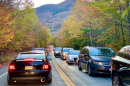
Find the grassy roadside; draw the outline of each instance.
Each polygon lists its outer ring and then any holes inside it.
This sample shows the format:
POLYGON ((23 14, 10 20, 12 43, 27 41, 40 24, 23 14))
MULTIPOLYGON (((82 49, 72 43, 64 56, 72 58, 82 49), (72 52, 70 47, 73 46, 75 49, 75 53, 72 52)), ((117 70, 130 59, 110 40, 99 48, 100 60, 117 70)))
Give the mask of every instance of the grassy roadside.
POLYGON ((4 53, 3 56, 3 60, 2 62, 1 57, 2 55, 0 53, 0 69, 6 67, 4 66, 8 66, 13 59, 19 54, 15 52, 6 52, 8 53, 4 53))

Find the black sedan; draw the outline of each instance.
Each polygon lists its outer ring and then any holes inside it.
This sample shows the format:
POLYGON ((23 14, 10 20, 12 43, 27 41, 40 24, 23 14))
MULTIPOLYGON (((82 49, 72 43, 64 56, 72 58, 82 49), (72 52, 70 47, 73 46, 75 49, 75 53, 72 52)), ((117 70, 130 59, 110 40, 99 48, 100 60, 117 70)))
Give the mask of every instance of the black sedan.
POLYGON ((115 53, 112 49, 105 47, 85 47, 83 48, 82 49, 79 55, 78 62, 78 66, 79 70, 83 69, 88 71, 89 76, 90 75, 97 74, 111 74, 111 66, 110 61, 113 55, 114 57, 115 53))
POLYGON ((41 52, 22 52, 20 53, 19 53, 17 57, 11 62, 8 69, 8 73, 7 80, 8 84, 14 84, 14 83, 23 81, 25 82, 30 81, 34 81, 43 82, 41 83, 46 82, 51 83, 52 79, 51 66, 49 62, 50 59, 51 60, 53 59, 51 58, 50 57, 48 61, 47 56, 46 58, 45 53, 41 52))

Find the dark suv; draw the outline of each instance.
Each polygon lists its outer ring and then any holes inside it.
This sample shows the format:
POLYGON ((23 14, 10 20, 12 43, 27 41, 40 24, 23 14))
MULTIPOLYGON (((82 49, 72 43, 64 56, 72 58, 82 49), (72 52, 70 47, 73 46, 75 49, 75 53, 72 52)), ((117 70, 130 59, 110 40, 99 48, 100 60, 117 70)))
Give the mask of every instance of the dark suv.
POLYGON ((111 57, 115 55, 115 53, 112 49, 105 47, 86 47, 82 48, 80 53, 78 57, 78 66, 79 70, 82 70, 83 69, 88 71, 88 73, 90 76, 94 74, 111 74, 111 67, 110 63, 111 57))
POLYGON ((114 86, 130 86, 130 45, 128 46, 123 47, 120 51, 119 49, 119 51, 111 60, 111 70, 112 68, 111 72, 112 84, 114 86))

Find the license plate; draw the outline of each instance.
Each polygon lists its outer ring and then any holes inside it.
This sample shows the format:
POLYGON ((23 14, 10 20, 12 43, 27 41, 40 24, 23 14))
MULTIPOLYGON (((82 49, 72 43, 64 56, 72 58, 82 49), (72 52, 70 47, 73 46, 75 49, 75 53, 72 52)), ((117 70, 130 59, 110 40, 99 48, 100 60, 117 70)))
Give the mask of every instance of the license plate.
POLYGON ((33 66, 25 66, 25 70, 33 70, 33 66))
POLYGON ((108 70, 111 71, 111 68, 108 70))

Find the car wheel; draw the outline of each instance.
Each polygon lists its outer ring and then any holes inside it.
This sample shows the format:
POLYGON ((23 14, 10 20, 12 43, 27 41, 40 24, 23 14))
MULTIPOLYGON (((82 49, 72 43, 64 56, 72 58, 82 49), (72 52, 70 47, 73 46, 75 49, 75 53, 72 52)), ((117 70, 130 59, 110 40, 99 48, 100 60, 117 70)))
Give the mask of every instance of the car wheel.
POLYGON ((87 68, 88 74, 90 76, 92 76, 93 75, 91 71, 92 71, 91 68, 91 66, 89 64, 87 68))
POLYGON ((115 73, 112 78, 112 86, 121 86, 122 85, 121 82, 119 75, 116 73, 115 73))
POLYGON ((50 79, 45 82, 50 83, 52 82, 52 73, 50 79))
POLYGON ((81 70, 82 70, 81 65, 80 61, 79 63, 78 61, 78 69, 81 70))
POLYGON ((9 80, 9 74, 7 77, 7 81, 9 85, 12 85, 14 83, 9 80))

